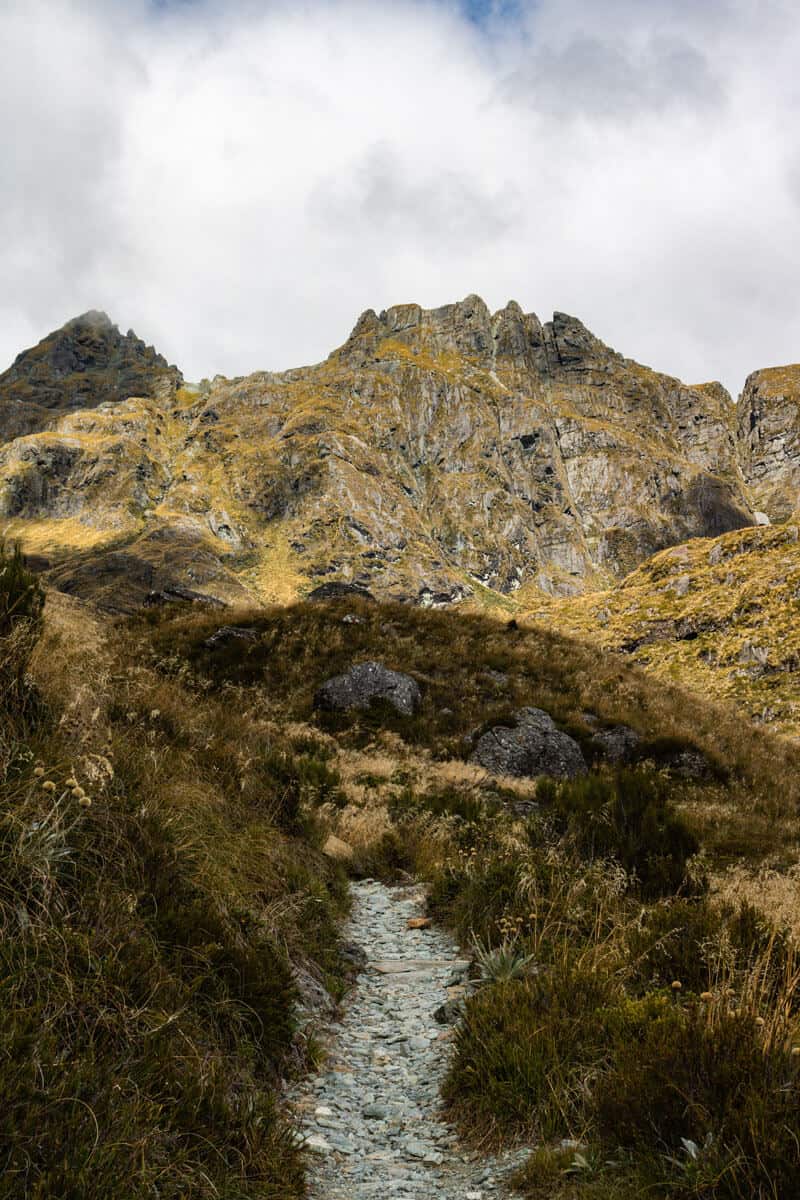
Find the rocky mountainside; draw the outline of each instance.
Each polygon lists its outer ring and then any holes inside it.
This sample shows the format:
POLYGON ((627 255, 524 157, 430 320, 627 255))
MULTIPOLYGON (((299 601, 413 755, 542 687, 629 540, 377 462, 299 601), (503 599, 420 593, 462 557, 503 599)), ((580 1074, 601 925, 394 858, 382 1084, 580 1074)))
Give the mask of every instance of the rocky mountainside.
MULTIPOLYGON (((21 355, 0 381, 0 512, 10 533, 46 564, 56 585, 125 609, 151 593, 177 588, 225 599, 287 600, 331 579, 356 582, 385 597, 444 604, 467 597, 501 605, 545 594, 568 595, 613 584, 654 552, 693 537, 716 535, 754 523, 749 483, 764 466, 758 445, 742 454, 735 407, 719 383, 690 387, 631 361, 605 346, 576 319, 559 313, 546 325, 514 303, 494 314, 475 296, 433 311, 409 304, 362 315, 346 343, 318 366, 187 386, 161 357, 96 313, 77 319, 21 355)), ((772 507, 759 490, 759 507, 772 507)))
POLYGON ((738 404, 738 437, 741 463, 754 505, 773 521, 785 521, 797 509, 800 496, 800 364, 756 371, 749 376, 738 404))
POLYGON ((4 440, 36 432, 49 427, 64 413, 77 409, 88 409, 125 399, 133 395, 148 397, 170 395, 183 380, 180 372, 130 330, 124 337, 104 312, 90 311, 72 320, 43 339, 36 347, 21 352, 11 367, 0 375, 0 428, 4 440))

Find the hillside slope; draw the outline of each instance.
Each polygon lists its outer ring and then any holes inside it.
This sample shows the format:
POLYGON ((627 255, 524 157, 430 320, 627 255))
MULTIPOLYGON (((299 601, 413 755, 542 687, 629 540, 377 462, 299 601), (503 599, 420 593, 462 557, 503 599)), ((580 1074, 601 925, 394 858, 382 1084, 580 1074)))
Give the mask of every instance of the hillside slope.
POLYGON ((796 736, 800 733, 800 539, 796 520, 782 525, 737 531, 712 540, 695 540, 662 552, 646 562, 615 588, 561 601, 540 603, 530 610, 531 619, 609 649, 619 650, 650 673, 702 695, 735 700, 752 719, 796 736))
MULTIPOLYGON (((798 749, 721 707, 653 680, 617 657, 543 629, 349 596, 328 603, 236 610, 234 628, 211 606, 167 606, 115 621, 73 598, 50 594, 44 608, 7 604, 9 580, 34 588, 0 551, 0 955, 2 1142, 7 1150, 0 1197, 196 1200, 302 1200, 305 1158, 291 1134, 281 1078, 316 1066, 320 1027, 352 979, 354 951, 340 940, 338 919, 346 909, 345 869, 330 858, 344 850, 350 874, 396 881, 416 872, 430 887, 430 916, 453 927, 479 978, 460 1017, 444 1091, 450 1117, 467 1134, 536 1147, 528 1180, 532 1196, 545 1178, 548 1195, 614 1198, 680 1194, 679 1136, 703 1142, 706 1121, 715 1123, 713 1187, 692 1192, 700 1200, 734 1200, 794 1177, 796 1090, 772 1086, 794 1070, 795 996, 780 974, 794 952, 755 909, 714 897, 704 877, 730 864, 787 869, 798 859, 798 749), (590 756, 595 736, 624 722, 640 737, 641 756, 622 772, 601 761, 570 782, 497 776, 467 760, 478 730, 507 726, 513 709, 540 705, 590 756), (418 709, 323 710, 314 701, 320 684, 357 663, 379 658, 419 688, 418 709), (697 1103, 673 1119, 668 1087, 645 1094, 624 1053, 632 1044, 658 1081, 679 1062, 697 1103), (573 1177, 562 1139, 579 1136, 614 1173, 604 1191, 573 1177), (604 1119, 603 1080, 616 1081, 624 1125, 604 1119), (766 1116, 751 1137, 746 1120, 755 1104, 766 1116), (552 1140, 555 1158, 546 1177, 540 1157, 552 1140), (683 978, 681 1003, 669 987, 683 978)), ((375 1153, 387 1153, 386 1126, 369 1121, 375 1153)), ((425 1066, 412 1037, 402 1053, 410 1065, 425 1066)))

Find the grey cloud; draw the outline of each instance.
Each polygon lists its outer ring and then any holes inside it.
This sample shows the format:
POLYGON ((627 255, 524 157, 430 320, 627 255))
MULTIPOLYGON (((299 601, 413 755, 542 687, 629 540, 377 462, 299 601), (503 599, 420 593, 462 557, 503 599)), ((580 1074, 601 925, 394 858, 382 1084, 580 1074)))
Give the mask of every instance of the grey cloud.
POLYGON ((724 94, 722 84, 712 73, 708 60, 690 44, 671 38, 659 37, 651 39, 644 48, 634 50, 582 32, 560 49, 544 48, 533 54, 528 62, 509 77, 506 86, 508 98, 525 100, 540 112, 556 118, 578 115, 594 118, 632 119, 677 108, 703 109, 721 104, 724 94))
POLYGON ((359 311, 412 299, 432 306, 475 291, 497 308, 512 296, 545 318, 555 308, 573 311, 622 352, 689 379, 721 376, 733 391, 754 367, 800 357, 795 279, 800 271, 800 180, 796 144, 800 28, 789 0, 535 0, 481 26, 467 19, 456 0, 395 0, 388 6, 361 0, 207 0, 155 9, 150 0, 0 0, 0 364, 76 312, 98 306, 157 345, 191 377, 316 361, 344 339, 359 311))
POLYGON ((444 247, 456 249, 466 242, 487 245, 509 234, 520 215, 523 200, 515 188, 492 186, 491 180, 476 177, 475 173, 446 167, 432 172, 429 167, 404 162, 390 146, 378 145, 370 149, 343 178, 339 176, 326 181, 317 188, 309 204, 309 215, 318 222, 340 222, 357 219, 365 236, 411 239, 439 252, 444 247))

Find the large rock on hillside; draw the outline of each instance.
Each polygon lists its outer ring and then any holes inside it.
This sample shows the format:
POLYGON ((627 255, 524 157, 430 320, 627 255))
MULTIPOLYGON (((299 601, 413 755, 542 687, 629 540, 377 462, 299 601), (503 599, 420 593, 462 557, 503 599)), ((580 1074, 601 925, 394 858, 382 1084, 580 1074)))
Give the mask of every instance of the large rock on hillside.
POLYGON ((549 714, 537 708, 525 707, 514 714, 515 725, 511 727, 500 725, 492 728, 480 737, 470 758, 470 762, 482 766, 493 774, 525 777, 550 776, 556 778, 571 778, 587 772, 587 766, 579 745, 573 738, 559 730, 549 714))
POLYGON ((415 680, 409 676, 389 669, 377 662, 371 661, 353 666, 344 674, 331 678, 319 687, 314 698, 314 708, 332 711, 367 710, 374 701, 386 701, 402 716, 410 716, 415 712, 421 700, 420 690, 415 680))
POLYGON ((61 415, 72 410, 94 408, 105 402, 115 402, 132 396, 149 397, 172 395, 182 381, 181 373, 162 356, 136 336, 132 329, 124 336, 104 312, 90 311, 72 320, 43 339, 38 345, 19 354, 10 368, 0 375, 0 440, 5 441, 52 426, 61 415))
POLYGON ((752 495, 754 507, 774 522, 786 521, 800 506, 800 364, 755 371, 748 378, 738 404, 739 447, 743 472, 752 495))

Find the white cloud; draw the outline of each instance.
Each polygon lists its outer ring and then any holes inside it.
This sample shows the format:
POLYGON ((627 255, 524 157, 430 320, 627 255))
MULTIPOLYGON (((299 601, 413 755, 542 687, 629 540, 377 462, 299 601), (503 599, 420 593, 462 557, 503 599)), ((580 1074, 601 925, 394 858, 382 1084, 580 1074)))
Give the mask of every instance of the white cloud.
POLYGON ((290 366, 318 359, 346 337, 360 310, 414 299, 431 306, 477 291, 494 307, 513 297, 546 319, 555 307, 573 312, 618 350, 691 380, 720 376, 733 390, 757 366, 800 359, 800 189, 796 139, 800 35, 792 5, 778 0, 537 0, 476 27, 457 5, 420 0, 201 1, 159 9, 147 0, 6 0, 0 11, 0 328, 0 364, 78 311, 97 306, 156 344, 191 377, 290 366))

